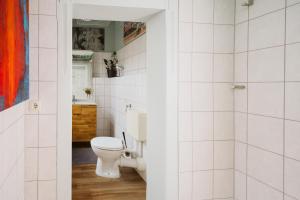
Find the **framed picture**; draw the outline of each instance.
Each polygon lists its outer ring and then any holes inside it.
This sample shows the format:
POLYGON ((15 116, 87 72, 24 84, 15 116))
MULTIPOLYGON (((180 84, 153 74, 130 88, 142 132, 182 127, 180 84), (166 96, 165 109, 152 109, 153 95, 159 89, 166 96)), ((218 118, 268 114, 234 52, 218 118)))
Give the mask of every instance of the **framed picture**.
POLYGON ((79 27, 73 27, 73 49, 76 50, 91 50, 96 52, 100 51, 104 51, 105 47, 105 42, 104 44, 105 38, 105 32, 104 28, 97 28, 79 27))
POLYGON ((29 98, 29 31, 28 8, 28 0, 0 0, 0 33, 1 37, 0 46, 0 112, 29 98))
POLYGON ((141 22, 124 22, 124 44, 127 44, 139 37, 145 33, 146 33, 146 24, 141 22))

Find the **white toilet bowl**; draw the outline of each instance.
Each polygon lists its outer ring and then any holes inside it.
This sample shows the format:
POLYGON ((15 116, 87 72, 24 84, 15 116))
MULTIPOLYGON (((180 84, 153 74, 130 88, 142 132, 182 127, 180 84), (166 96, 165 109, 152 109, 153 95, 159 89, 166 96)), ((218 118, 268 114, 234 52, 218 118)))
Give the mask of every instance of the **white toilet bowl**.
POLYGON ((124 149, 123 144, 121 139, 112 137, 96 137, 91 140, 91 146, 94 152, 97 156, 98 157, 97 161, 96 174, 99 176, 110 178, 118 178, 120 177, 119 164, 119 160, 121 156, 124 149))

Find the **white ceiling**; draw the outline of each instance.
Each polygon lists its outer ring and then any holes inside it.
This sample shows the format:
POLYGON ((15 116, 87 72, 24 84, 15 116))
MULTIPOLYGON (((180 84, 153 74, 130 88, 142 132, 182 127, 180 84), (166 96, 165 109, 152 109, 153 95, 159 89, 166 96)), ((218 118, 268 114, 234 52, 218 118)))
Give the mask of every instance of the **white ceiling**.
POLYGON ((117 21, 131 21, 142 22, 152 15, 157 13, 161 11, 160 9, 148 8, 135 8, 123 7, 109 6, 105 6, 82 4, 73 4, 73 18, 76 19, 85 19, 96 20, 117 21))

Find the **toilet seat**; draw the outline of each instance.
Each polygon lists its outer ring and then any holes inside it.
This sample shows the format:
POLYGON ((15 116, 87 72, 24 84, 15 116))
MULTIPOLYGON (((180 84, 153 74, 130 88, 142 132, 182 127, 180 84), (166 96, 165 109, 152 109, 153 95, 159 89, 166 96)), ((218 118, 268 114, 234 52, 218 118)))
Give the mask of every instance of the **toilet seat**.
POLYGON ((98 149, 106 150, 111 151, 119 151, 123 149, 123 144, 121 139, 112 137, 96 137, 91 140, 91 145, 98 149))

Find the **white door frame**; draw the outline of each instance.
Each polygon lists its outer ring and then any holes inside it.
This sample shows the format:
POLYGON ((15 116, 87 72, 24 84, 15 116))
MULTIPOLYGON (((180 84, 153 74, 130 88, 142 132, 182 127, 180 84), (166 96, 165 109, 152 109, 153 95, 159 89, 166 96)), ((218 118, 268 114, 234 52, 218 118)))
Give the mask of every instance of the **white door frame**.
MULTIPOLYGON (((177 29, 176 17, 178 15, 168 10, 162 10, 161 12, 147 18, 147 61, 148 123, 148 129, 147 146, 148 150, 147 165, 147 200, 178 200, 178 157, 177 114, 177 29)), ((58 70, 58 113, 57 136, 57 200, 71 200, 72 186, 72 108, 72 48, 72 12, 72 2, 69 0, 62 0, 58 4, 58 61, 59 65, 58 70)), ((124 20, 130 20, 124 16, 124 20)))

